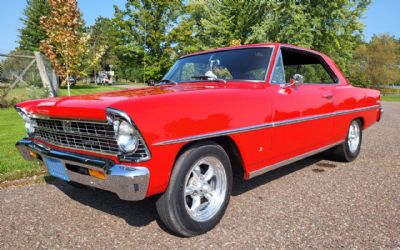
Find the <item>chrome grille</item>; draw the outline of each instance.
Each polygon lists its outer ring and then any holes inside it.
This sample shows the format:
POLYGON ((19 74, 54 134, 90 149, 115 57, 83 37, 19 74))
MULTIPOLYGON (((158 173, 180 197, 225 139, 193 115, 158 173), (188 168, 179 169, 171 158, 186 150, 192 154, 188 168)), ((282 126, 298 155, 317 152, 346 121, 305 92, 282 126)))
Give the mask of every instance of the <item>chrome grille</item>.
MULTIPOLYGON (((32 118, 35 125, 35 138, 39 139, 50 144, 58 146, 109 154, 118 155, 120 154, 119 148, 115 138, 114 130, 112 125, 107 123, 87 121, 48 119, 32 118)), ((140 139, 138 147, 134 153, 127 155, 122 155, 119 157, 123 160, 133 161, 144 160, 148 158, 148 151, 142 139, 140 139)))

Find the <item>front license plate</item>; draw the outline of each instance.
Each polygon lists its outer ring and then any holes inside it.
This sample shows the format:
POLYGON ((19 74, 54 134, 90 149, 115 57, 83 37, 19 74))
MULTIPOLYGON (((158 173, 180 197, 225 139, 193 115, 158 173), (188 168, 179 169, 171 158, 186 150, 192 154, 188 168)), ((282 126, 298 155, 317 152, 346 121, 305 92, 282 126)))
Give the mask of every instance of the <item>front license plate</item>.
POLYGON ((66 181, 70 181, 69 177, 66 171, 65 165, 59 160, 51 158, 44 157, 44 160, 50 174, 51 175, 55 177, 59 178, 66 181))

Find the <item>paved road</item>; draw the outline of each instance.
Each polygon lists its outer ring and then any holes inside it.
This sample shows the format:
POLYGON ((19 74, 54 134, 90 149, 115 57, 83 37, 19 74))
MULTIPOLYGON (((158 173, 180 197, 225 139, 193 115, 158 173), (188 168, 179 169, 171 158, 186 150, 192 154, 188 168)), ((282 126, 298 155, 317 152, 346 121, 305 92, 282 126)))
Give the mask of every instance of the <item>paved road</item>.
POLYGON ((101 249, 118 248, 142 249, 151 248, 174 249, 199 248, 210 249, 315 248, 351 248, 370 249, 381 248, 396 249, 400 248, 400 103, 384 103, 386 113, 382 122, 365 131, 363 148, 359 159, 350 164, 331 162, 316 156, 266 174, 250 181, 237 183, 232 199, 225 216, 217 228, 207 234, 193 238, 180 238, 166 233, 160 225, 154 205, 155 199, 150 199, 136 203, 122 201, 112 194, 97 190, 80 190, 58 181, 54 181, 48 184, 9 188, 0 190, 0 249, 45 248, 97 248, 101 249))

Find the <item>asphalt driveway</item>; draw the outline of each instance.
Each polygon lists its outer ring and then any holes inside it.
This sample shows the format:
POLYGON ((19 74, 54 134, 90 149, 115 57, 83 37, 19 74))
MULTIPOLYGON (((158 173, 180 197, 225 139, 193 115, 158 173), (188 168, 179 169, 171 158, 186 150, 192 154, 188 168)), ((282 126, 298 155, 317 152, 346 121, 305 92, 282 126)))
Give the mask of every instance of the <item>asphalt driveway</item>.
POLYGON ((383 121, 365 131, 361 155, 357 160, 349 164, 328 161, 321 156, 312 157, 258 177, 247 182, 238 182, 226 214, 220 224, 212 232, 193 238, 180 238, 167 233, 160 223, 154 206, 155 198, 139 202, 128 202, 119 200, 115 195, 99 190, 74 188, 60 181, 52 181, 46 184, 0 189, 0 249, 73 248, 95 249, 130 248, 192 249, 196 248, 213 249, 316 248, 358 248, 365 249, 386 248, 393 249, 400 248, 400 103, 386 103, 383 121))

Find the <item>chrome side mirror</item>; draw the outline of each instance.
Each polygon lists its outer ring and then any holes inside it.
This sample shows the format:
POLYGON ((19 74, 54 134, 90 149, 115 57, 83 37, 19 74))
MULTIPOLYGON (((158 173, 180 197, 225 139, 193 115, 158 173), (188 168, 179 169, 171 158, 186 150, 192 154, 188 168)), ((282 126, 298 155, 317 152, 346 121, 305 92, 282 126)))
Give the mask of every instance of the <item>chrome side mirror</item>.
POLYGON ((300 74, 295 74, 292 79, 295 85, 300 85, 304 83, 304 77, 300 74))
POLYGON ((304 83, 304 77, 300 74, 295 74, 292 79, 290 79, 289 83, 282 84, 281 87, 281 88, 285 89, 293 86, 298 86, 304 83))

